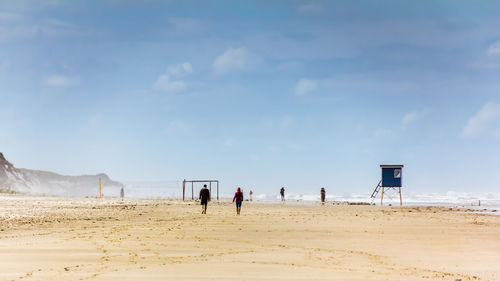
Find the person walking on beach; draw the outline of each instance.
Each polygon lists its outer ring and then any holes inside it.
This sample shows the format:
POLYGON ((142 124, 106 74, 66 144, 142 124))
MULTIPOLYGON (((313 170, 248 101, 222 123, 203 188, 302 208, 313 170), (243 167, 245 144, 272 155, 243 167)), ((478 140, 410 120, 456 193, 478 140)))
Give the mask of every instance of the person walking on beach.
POLYGON ((283 186, 280 190, 281 200, 282 201, 284 202, 285 200, 285 189, 283 186))
POLYGON ((251 189, 249 192, 249 195, 250 199, 248 200, 252 201, 252 197, 253 193, 251 189))
POLYGON ((237 201, 236 202, 236 210, 238 215, 240 215, 241 207, 243 199, 243 192, 242 192, 240 187, 238 187, 236 192, 233 198, 233 202, 237 201))
POLYGON ((122 202, 124 198, 124 188, 122 187, 120 191, 120 195, 122 202))
POLYGON ((324 204, 326 195, 326 192, 324 187, 322 187, 320 192, 321 196, 321 200, 322 204, 324 204))
POLYGON ((202 212, 202 214, 206 214, 208 201, 210 201, 210 192, 207 188, 207 187, 206 183, 200 191, 199 198, 201 202, 202 212))

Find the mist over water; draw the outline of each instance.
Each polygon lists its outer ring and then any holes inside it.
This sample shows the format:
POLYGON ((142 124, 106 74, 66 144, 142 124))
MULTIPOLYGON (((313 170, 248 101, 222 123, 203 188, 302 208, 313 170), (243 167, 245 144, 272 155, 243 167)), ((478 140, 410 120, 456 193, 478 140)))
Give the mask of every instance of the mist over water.
MULTIPOLYGON (((428 193, 406 192, 403 187, 402 196, 404 205, 424 205, 447 206, 479 207, 479 202, 483 208, 500 208, 500 193, 484 192, 460 192, 450 191, 442 193, 428 193)), ((131 198, 182 198, 182 181, 122 181, 125 185, 125 196, 131 198)), ((371 193, 370 189, 365 193, 360 193, 326 194, 326 200, 330 202, 372 202, 371 193)), ((314 202, 320 201, 320 194, 287 192, 285 198, 288 201, 301 202, 314 202)), ((252 199, 259 202, 280 202, 279 189, 274 193, 258 193, 254 192, 252 199)), ((195 200, 203 184, 198 183, 191 186, 191 184, 186 184, 185 199, 191 199, 193 189, 195 200)), ((387 192, 384 196, 384 204, 399 205, 399 198, 397 192, 387 192)), ((231 199, 233 196, 233 191, 226 188, 220 188, 219 193, 220 199, 231 199)), ((250 199, 249 190, 243 189, 245 199, 250 199)), ((373 202, 378 205, 380 201, 380 193, 373 202)), ((216 188, 212 185, 212 196, 216 197, 216 188)), ((117 189, 116 193, 118 196, 119 192, 117 189)))

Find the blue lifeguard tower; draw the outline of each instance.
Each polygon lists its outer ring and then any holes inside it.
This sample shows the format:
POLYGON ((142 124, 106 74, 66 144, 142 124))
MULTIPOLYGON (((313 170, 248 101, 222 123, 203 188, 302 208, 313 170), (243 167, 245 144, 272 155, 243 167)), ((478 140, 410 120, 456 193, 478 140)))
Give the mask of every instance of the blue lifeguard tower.
POLYGON ((380 191, 381 191, 381 207, 383 204, 383 200, 385 191, 391 189, 398 191, 399 195, 400 202, 400 206, 402 206, 402 198, 401 194, 402 180, 402 169, 405 165, 380 165, 381 169, 381 179, 373 192, 371 196, 373 202, 380 191))

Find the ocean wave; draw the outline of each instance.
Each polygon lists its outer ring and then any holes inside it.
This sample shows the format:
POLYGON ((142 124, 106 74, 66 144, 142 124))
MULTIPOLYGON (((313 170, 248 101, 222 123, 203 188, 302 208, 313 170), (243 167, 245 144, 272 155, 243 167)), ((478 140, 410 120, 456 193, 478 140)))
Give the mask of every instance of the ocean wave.
MULTIPOLYGON (((480 204, 483 206, 500 206, 500 193, 488 192, 470 192, 449 191, 441 193, 435 192, 402 192, 403 204, 412 205, 453 205, 476 206, 480 204)), ((125 192, 126 197, 139 198, 182 198, 182 185, 177 181, 150 181, 146 182, 126 182, 125 192)), ((371 193, 346 193, 344 194, 326 194, 326 200, 332 202, 370 202, 378 203, 380 199, 379 195, 374 201, 370 197, 371 193)), ((287 192, 285 196, 285 201, 297 201, 309 202, 320 201, 320 194, 287 192)), ((274 193, 253 193, 253 201, 268 202, 279 202, 281 198, 278 192, 274 193)), ((399 203, 399 195, 394 192, 387 192, 384 197, 384 203, 390 204, 399 203)), ((192 197, 196 198, 199 191, 200 186, 195 186, 193 196, 191 193, 191 186, 187 186, 185 196, 188 200, 192 197)), ((220 191, 219 197, 223 199, 231 199, 234 194, 220 191)), ((215 196, 216 188, 212 186, 212 192, 214 198, 215 196)), ((245 190, 245 199, 250 199, 249 194, 245 190)), ((119 194, 118 190, 115 194, 119 194)))

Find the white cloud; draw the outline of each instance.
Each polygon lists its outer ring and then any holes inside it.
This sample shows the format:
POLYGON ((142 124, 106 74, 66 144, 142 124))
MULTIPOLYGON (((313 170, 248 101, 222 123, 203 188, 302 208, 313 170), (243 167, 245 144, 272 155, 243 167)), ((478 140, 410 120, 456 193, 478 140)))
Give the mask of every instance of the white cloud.
POLYGON ((165 74, 160 76, 154 84, 153 87, 155 90, 159 90, 169 92, 178 92, 184 90, 187 86, 188 85, 184 82, 180 81, 172 81, 170 75, 165 74))
POLYGON ((253 155, 249 155, 249 160, 254 161, 258 161, 260 160, 260 156, 252 154, 253 155))
POLYGON ((487 53, 489 54, 487 55, 499 55, 500 53, 500 41, 498 41, 496 42, 490 46, 487 53))
POLYGON ((418 119, 419 115, 417 111, 413 111, 408 113, 403 117, 402 124, 404 129, 405 128, 409 125, 408 124, 418 119))
POLYGON ((172 92, 172 93, 181 91, 187 88, 188 83, 177 79, 193 72, 191 64, 187 62, 181 64, 170 66, 168 67, 166 72, 159 76, 157 80, 153 85, 153 89, 168 92, 172 92))
POLYGON ((3 12, 0 12, 0 21, 18 21, 23 19, 23 17, 19 14, 3 12))
POLYGON ((261 119, 260 123, 261 123, 262 127, 266 129, 267 130, 272 130, 274 131, 278 129, 284 130, 290 128, 293 124, 294 120, 295 120, 293 116, 289 115, 284 115, 280 117, 268 117, 261 119))
POLYGON ((387 137, 392 136, 393 132, 393 131, 389 129, 380 128, 373 130, 373 137, 378 137, 376 138, 383 137, 387 137))
POLYGON ((290 127, 294 119, 293 117, 289 115, 285 115, 280 121, 280 126, 282 129, 286 129, 290 127))
POLYGON ((6 71, 10 70, 11 67, 11 63, 9 59, 4 59, 6 60, 0 60, 0 71, 6 71))
POLYGON ((287 151, 297 151, 304 150, 305 148, 302 144, 296 143, 287 143, 285 144, 282 143, 278 144, 271 144, 266 147, 267 151, 275 153, 279 153, 287 151))
POLYGON ((58 74, 53 74, 42 79, 42 83, 47 86, 56 87, 65 87, 72 86, 76 85, 80 83, 80 79, 78 77, 66 76, 58 74))
POLYGON ((268 151, 271 152, 278 152, 282 150, 282 147, 281 146, 273 145, 268 145, 267 148, 268 151))
POLYGON ((478 62, 472 65, 475 67, 487 69, 495 69, 500 68, 500 62, 478 62))
POLYGON ((207 29, 210 25, 208 22, 202 21, 198 19, 178 17, 171 17, 167 19, 169 26, 165 31, 166 34, 172 36, 180 36, 182 37, 191 36, 194 34, 202 32, 207 29))
POLYGON ((304 148, 304 146, 300 144, 296 143, 289 143, 291 144, 287 144, 286 147, 290 150, 303 150, 304 148))
POLYGON ((323 7, 321 3, 318 1, 310 1, 310 2, 302 4, 297 7, 297 10, 301 13, 318 13, 323 11, 323 7))
POLYGON ((91 34, 97 34, 86 27, 84 27, 69 23, 55 18, 41 19, 21 16, 14 14, 4 14, 0 14, 0 42, 8 42, 20 40, 39 40, 42 38, 78 37, 91 34))
POLYGON ((467 123, 462 132, 462 137, 474 137, 479 136, 492 130, 492 126, 494 122, 500 119, 500 104, 490 102, 486 104, 473 116, 469 119, 467 123))
POLYGON ((259 63, 261 59, 256 55, 252 53, 242 46, 241 48, 230 48, 226 50, 223 54, 216 58, 213 64, 213 67, 216 74, 223 74, 232 71, 237 71, 246 70, 250 69, 259 63))
POLYGON ((176 65, 170 66, 168 67, 167 72, 167 73, 175 76, 178 77, 182 75, 192 73, 193 71, 191 64, 188 62, 184 62, 184 63, 176 65))
POLYGON ((311 92, 316 90, 318 86, 318 84, 315 80, 307 79, 304 78, 299 80, 296 85, 295 90, 296 95, 300 96, 304 96, 311 92))
POLYGON ((193 132, 194 126, 191 124, 184 121, 180 119, 176 119, 171 121, 166 124, 165 130, 166 134, 173 136, 185 135, 189 135, 193 132))
POLYGON ((409 112, 403 117, 402 121, 402 125, 403 129, 405 129, 412 123, 416 121, 429 112, 427 109, 423 109, 425 110, 413 111, 409 112))
POLYGON ((232 147, 234 143, 234 139, 231 137, 227 139, 224 141, 224 146, 230 147, 231 145, 232 147))
POLYGON ((486 53, 479 57, 477 61, 471 64, 474 67, 486 69, 496 69, 500 68, 500 41, 497 41, 489 46, 488 51, 487 49, 486 53))

